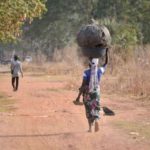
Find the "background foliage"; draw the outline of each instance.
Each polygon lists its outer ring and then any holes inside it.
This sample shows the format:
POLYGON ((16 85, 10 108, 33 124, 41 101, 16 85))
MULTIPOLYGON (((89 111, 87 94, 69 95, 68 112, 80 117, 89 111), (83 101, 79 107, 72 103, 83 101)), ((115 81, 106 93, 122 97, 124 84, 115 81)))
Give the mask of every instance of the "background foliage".
MULTIPOLYGON (((27 51, 32 51, 36 53, 42 53, 47 56, 47 60, 50 60, 55 50, 61 49, 75 42, 76 35, 81 25, 89 23, 90 19, 93 18, 102 24, 106 25, 109 29, 111 33, 113 41, 113 44, 118 45, 123 48, 127 48, 139 44, 146 44, 150 42, 150 14, 150 1, 148 0, 108 0, 62 0, 47 0, 45 9, 45 0, 1 0, 0 5, 0 40, 4 42, 5 41, 10 41, 18 36, 16 44, 7 44, 5 47, 9 47, 12 45, 11 48, 27 51), (34 17, 35 18, 31 25, 30 23, 34 17), (41 20, 35 17, 41 17, 42 16, 41 20), (23 32, 20 36, 21 30, 23 32), (45 14, 46 9, 47 7, 47 11, 45 14)), ((1 44, 2 48, 4 45, 1 44)))
POLYGON ((1 0, 0 3, 0 41, 9 41, 13 40, 20 35, 21 31, 21 26, 22 26, 24 22, 28 20, 31 24, 33 18, 38 17, 40 17, 42 13, 46 10, 45 8, 44 1, 42 0, 1 0))

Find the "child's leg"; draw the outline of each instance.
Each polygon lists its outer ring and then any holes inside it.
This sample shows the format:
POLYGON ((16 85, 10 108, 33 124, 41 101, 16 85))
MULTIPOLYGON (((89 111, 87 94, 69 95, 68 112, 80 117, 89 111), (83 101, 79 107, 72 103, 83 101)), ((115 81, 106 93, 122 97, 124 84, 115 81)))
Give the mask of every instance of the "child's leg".
POLYGON ((13 78, 12 76, 12 86, 14 90, 15 88, 15 84, 14 86, 15 80, 14 76, 13 78))
POLYGON ((19 77, 16 77, 16 90, 18 90, 19 82, 19 77))

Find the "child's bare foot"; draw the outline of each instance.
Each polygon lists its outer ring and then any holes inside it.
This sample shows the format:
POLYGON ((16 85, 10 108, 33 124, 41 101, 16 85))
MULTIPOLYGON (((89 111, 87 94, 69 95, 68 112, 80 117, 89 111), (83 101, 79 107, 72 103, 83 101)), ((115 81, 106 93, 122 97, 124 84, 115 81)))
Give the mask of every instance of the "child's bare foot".
POLYGON ((98 121, 95 121, 95 132, 98 132, 99 130, 99 125, 98 121))

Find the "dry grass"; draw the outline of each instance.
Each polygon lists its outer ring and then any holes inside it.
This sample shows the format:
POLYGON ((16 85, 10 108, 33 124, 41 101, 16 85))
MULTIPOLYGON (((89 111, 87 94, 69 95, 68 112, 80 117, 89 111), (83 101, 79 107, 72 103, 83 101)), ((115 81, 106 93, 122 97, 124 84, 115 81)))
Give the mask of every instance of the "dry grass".
POLYGON ((1 65, 0 63, 0 73, 6 73, 10 72, 10 65, 1 65))
POLYGON ((60 50, 55 50, 55 52, 53 56, 53 61, 49 62, 40 62, 40 64, 29 63, 25 63, 23 64, 23 68, 24 72, 28 72, 33 75, 33 72, 35 77, 36 75, 37 74, 47 75, 51 76, 51 80, 53 75, 55 79, 56 77, 58 82, 59 81, 63 78, 65 82, 65 86, 64 88, 68 90, 74 90, 78 89, 81 83, 83 70, 84 70, 84 66, 83 65, 85 58, 78 56, 80 55, 77 50, 77 47, 75 46, 72 47, 68 47, 64 49, 60 50))
POLYGON ((51 65, 48 69, 48 74, 53 75, 64 75, 68 78, 66 80, 65 78, 66 83, 64 88, 67 90, 78 90, 79 86, 80 88, 82 78, 83 70, 85 69, 84 65, 83 65, 86 59, 79 53, 78 52, 78 48, 75 46, 71 47, 68 47, 64 49, 63 48, 60 53, 60 50, 56 50, 53 56, 53 63, 49 64, 51 65))
POLYGON ((71 47, 68 47, 64 49, 60 50, 58 50, 56 49, 53 55, 53 58, 51 62, 41 62, 37 65, 36 63, 24 63, 23 66, 23 70, 29 72, 43 72, 47 73, 51 75, 56 75, 67 74, 65 75, 74 74, 79 74, 81 68, 83 68, 82 62, 83 62, 81 58, 77 55, 79 55, 77 51, 77 47, 75 46, 71 47))
MULTIPOLYGON (((123 53, 114 52, 114 49, 110 51, 110 59, 108 67, 106 72, 103 78, 102 79, 101 88, 103 92, 117 93, 124 94, 128 94, 145 97, 150 95, 150 46, 148 46, 143 49, 140 48, 136 49, 136 51, 129 54, 124 51, 123 52, 123 53)), ((48 75, 53 76, 66 76, 67 79, 64 79, 67 81, 66 88, 67 89, 78 89, 81 83, 83 70, 85 69, 84 62, 85 62, 85 58, 79 55, 77 51, 77 46, 72 46, 74 47, 68 47, 60 51, 61 50, 56 50, 54 54, 53 61, 49 63, 41 63, 40 65, 32 64, 24 64, 24 69, 25 71, 36 72, 41 72, 48 75)))
POLYGON ((147 46, 144 51, 143 49, 137 53, 135 53, 125 62, 118 56, 113 56, 115 57, 111 59, 116 59, 112 61, 115 61, 110 66, 110 68, 107 75, 104 79, 106 83, 107 86, 103 86, 105 91, 108 90, 112 91, 113 92, 118 92, 126 94, 130 94, 138 96, 149 96, 150 94, 150 51, 150 46, 147 46), (111 70, 111 66, 112 65, 113 67, 113 71, 111 70))
POLYGON ((17 108, 14 107, 14 103, 17 101, 14 100, 9 98, 9 97, 2 93, 0 93, 0 112, 11 112, 15 110, 17 108))
POLYGON ((118 128, 119 126, 119 128, 125 130, 123 131, 129 132, 127 133, 133 136, 138 136, 144 139, 148 139, 149 141, 150 135, 150 122, 144 122, 146 123, 142 122, 134 122, 122 121, 119 121, 115 122, 112 124, 118 128))

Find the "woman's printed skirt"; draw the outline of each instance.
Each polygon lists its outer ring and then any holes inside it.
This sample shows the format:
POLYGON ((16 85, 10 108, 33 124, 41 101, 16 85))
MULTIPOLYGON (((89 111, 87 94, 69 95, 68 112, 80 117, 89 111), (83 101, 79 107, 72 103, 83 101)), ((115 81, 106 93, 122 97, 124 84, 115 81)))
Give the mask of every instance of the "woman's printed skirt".
POLYGON ((86 112, 86 116, 89 122, 92 123, 93 123, 95 119, 99 119, 100 117, 100 113, 99 115, 100 109, 100 92, 99 88, 98 88, 92 92, 90 93, 88 89, 88 87, 86 87, 85 90, 84 94, 84 98, 82 99, 84 99, 84 103, 86 112))

